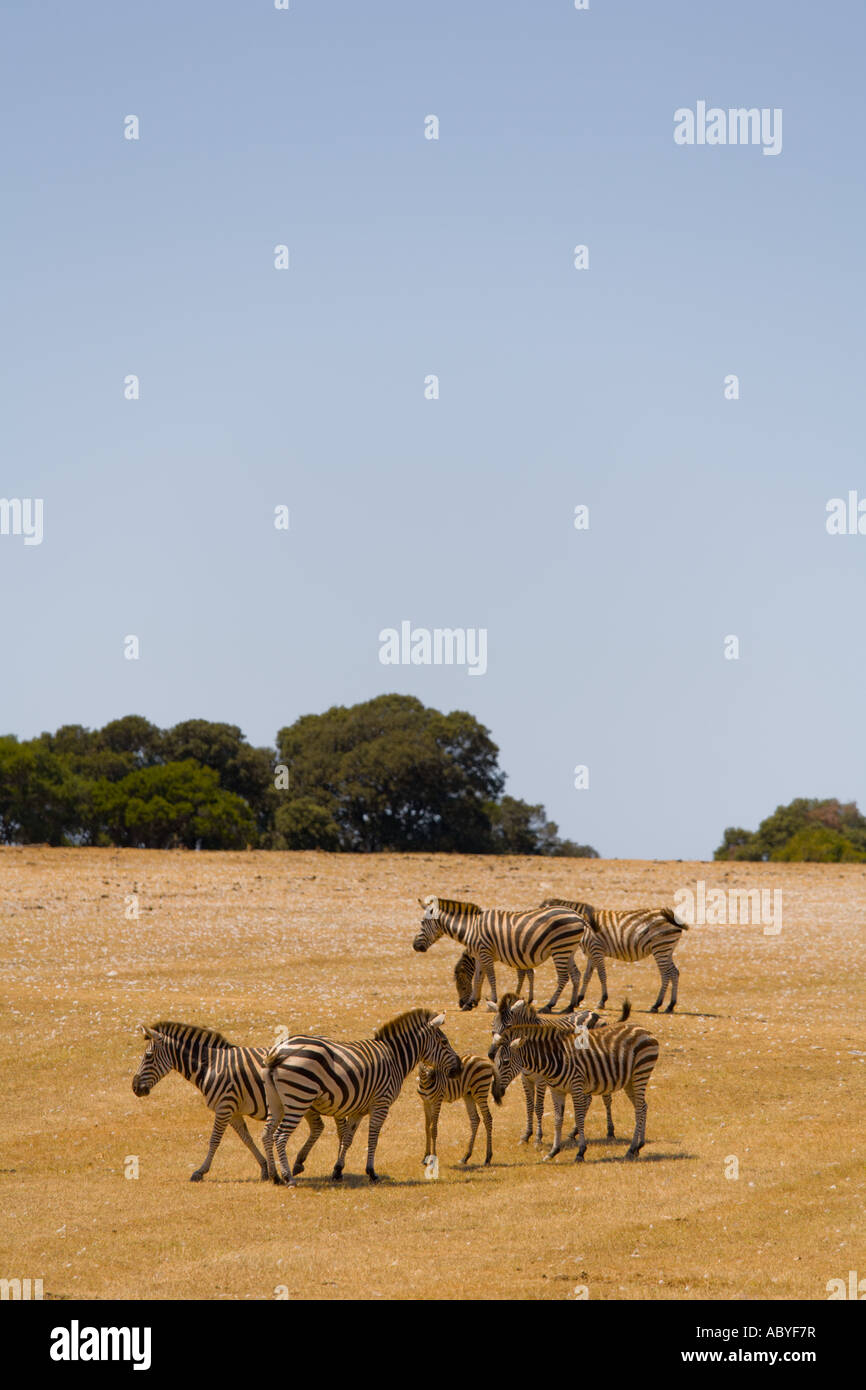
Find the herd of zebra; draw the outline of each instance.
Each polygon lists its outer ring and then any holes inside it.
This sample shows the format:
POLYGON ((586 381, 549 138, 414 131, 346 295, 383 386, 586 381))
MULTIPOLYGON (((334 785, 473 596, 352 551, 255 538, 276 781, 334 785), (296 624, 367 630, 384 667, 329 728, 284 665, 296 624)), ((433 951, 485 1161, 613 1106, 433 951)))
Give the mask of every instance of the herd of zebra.
POLYGON ((609 1024, 599 1016, 608 999, 605 956, 631 962, 654 957, 662 982, 651 1012, 659 1012, 670 983, 669 1014, 676 1005, 679 973, 671 958, 684 926, 669 908, 635 911, 603 911, 584 903, 551 898, 529 911, 483 910, 473 904, 433 896, 420 900, 424 914, 412 947, 421 953, 445 935, 465 948, 454 970, 459 1008, 467 1011, 479 1006, 483 979, 489 981, 493 1036, 487 1056, 456 1054, 442 1029, 445 1014, 415 1007, 382 1025, 369 1040, 345 1043, 299 1033, 269 1047, 237 1047, 215 1030, 169 1021, 140 1026, 147 1040, 145 1054, 131 1084, 135 1095, 144 1097, 173 1069, 197 1086, 215 1117, 207 1155, 190 1180, 199 1182, 209 1169, 226 1128, 230 1125, 258 1161, 262 1179, 293 1186, 330 1115, 337 1130, 338 1154, 331 1178, 340 1181, 348 1151, 362 1118, 369 1117, 366 1176, 376 1183, 375 1156, 381 1126, 408 1077, 417 1067, 425 1120, 425 1164, 435 1169, 438 1119, 443 1103, 464 1100, 470 1124, 469 1146, 461 1162, 470 1161, 481 1119, 486 1130, 486 1165, 492 1162, 492 1116, 488 1100, 500 1105, 509 1083, 520 1075, 526 1104, 526 1128, 519 1142, 529 1142, 535 1124, 536 1144, 541 1147, 544 1097, 549 1088, 554 1104, 554 1140, 546 1159, 560 1153, 566 1097, 572 1097, 578 1162, 586 1152, 585 1117, 593 1096, 602 1095, 607 1113, 607 1138, 614 1138, 611 1095, 622 1089, 634 1107, 635 1129, 626 1157, 636 1159, 646 1139, 646 1088, 660 1049, 655 1036, 628 1021, 631 1005, 625 1000, 619 1019, 609 1024), (543 1010, 533 1007, 535 969, 550 958, 556 969, 556 990, 543 1010), (517 989, 497 997, 494 963, 517 969, 517 989), (310 1131, 291 1169, 285 1147, 302 1119, 310 1131), (595 1010, 579 1009, 594 971, 599 975, 603 994, 595 1010), (246 1117, 265 1121, 262 1154, 247 1129, 246 1117), (569 978, 573 989, 567 1011, 552 1014, 569 978), (574 956, 579 947, 587 960, 583 981, 574 956))

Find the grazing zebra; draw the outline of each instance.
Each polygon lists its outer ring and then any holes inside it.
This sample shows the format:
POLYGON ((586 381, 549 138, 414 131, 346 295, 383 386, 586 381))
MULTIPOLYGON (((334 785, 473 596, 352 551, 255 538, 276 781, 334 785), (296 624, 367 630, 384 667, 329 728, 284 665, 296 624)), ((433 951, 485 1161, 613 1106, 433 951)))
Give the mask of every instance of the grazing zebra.
MULTIPOLYGON (((644 1029, 623 1022, 601 1029, 581 1029, 569 1038, 562 1029, 546 1023, 512 1024, 505 1035, 497 1035, 496 1041, 502 1041, 494 1063, 497 1074, 493 1087, 494 1100, 500 1098, 509 1080, 520 1070, 544 1079, 554 1093, 555 1133, 553 1146, 545 1158, 552 1159, 561 1149, 562 1123, 566 1093, 570 1091, 574 1102, 579 1138, 576 1161, 582 1161, 586 1147, 584 1120, 592 1095, 624 1089, 635 1110, 635 1131, 625 1158, 636 1159, 645 1142, 647 1109, 645 1097, 646 1087, 659 1053, 658 1040, 644 1029)), ((628 1005, 622 1012, 627 1017, 628 1005)))
POLYGON ((423 1064, 419 1069, 418 1093, 423 1102, 425 1117, 425 1165, 430 1157, 435 1156, 439 1116, 442 1104, 464 1100, 470 1124, 469 1148, 460 1163, 467 1164, 472 1154, 480 1121, 479 1110, 484 1122, 487 1140, 485 1165, 490 1165, 492 1158, 492 1117, 488 1103, 489 1096, 494 1077, 494 1068, 491 1060, 468 1054, 460 1058, 461 1070, 453 1075, 448 1075, 444 1069, 423 1064))
POLYGON ((482 978, 486 975, 490 985, 492 1002, 496 1002, 494 962, 498 961, 526 972, 552 957, 557 972, 557 987, 545 1009, 553 1009, 569 977, 572 983, 572 1008, 576 1002, 581 974, 572 957, 588 924, 581 915, 557 907, 513 912, 492 909, 484 911, 473 904, 431 896, 420 901, 424 911, 421 927, 413 942, 413 950, 424 952, 445 934, 459 942, 474 959, 475 966, 470 997, 459 1006, 464 1010, 475 1008, 479 1001, 482 978))
MULTIPOLYGON (((472 997, 476 960, 468 951, 463 951, 454 968, 454 977, 457 988, 458 1004, 463 1011, 471 1006, 469 1002, 472 997)), ((531 1004, 534 996, 534 978, 535 972, 533 968, 517 968, 517 976, 516 993, 519 995, 523 987, 524 979, 528 980, 528 991, 527 1003, 531 1004)))
POLYGON ((443 1068, 448 1075, 456 1075, 461 1063, 441 1029, 445 1014, 418 1007, 396 1017, 379 1028, 372 1039, 344 1044, 319 1037, 296 1035, 274 1046, 267 1055, 264 1073, 268 1112, 263 1138, 269 1176, 278 1184, 281 1180, 274 1161, 275 1146, 284 1184, 293 1186, 286 1155, 286 1142, 310 1107, 320 1115, 330 1115, 342 1122, 338 1155, 332 1174, 333 1181, 341 1181, 346 1156, 362 1117, 370 1115, 366 1172, 371 1182, 377 1182, 374 1163, 379 1131, 408 1074, 422 1061, 443 1068))
POLYGON ((661 978, 660 991, 649 1012, 658 1012, 664 999, 668 982, 671 982, 671 998, 666 1012, 673 1013, 677 1000, 679 971, 673 961, 673 952, 679 941, 681 932, 687 929, 687 924, 678 922, 673 909, 667 908, 627 911, 597 909, 588 904, 559 899, 545 899, 542 908, 560 907, 579 913, 587 919, 592 930, 585 932, 580 944, 587 958, 587 965, 577 1003, 585 996, 594 969, 598 972, 603 992, 598 1007, 604 1007, 608 994, 604 956, 626 961, 638 961, 653 955, 661 978))
MULTIPOLYGON (((145 1098, 163 1077, 173 1070, 198 1087, 215 1116, 208 1152, 204 1162, 190 1177, 193 1182, 201 1181, 209 1169, 227 1126, 231 1126, 258 1161, 263 1181, 268 1177, 267 1162, 250 1135, 243 1116, 264 1120, 268 1114, 262 1072, 268 1049, 235 1046, 215 1030, 177 1022, 162 1021, 151 1026, 139 1025, 148 1041, 140 1066, 132 1081, 132 1088, 136 1096, 145 1098)), ((320 1117, 312 1112, 307 1116, 311 1134, 308 1143, 310 1148, 324 1127, 320 1117)))
MULTIPOLYGON (((526 1128, 517 1143, 527 1143, 531 1137, 535 1118, 536 1148, 543 1144, 543 1120, 544 1102, 547 1083, 542 1079, 536 1078, 524 1071, 520 1073, 523 1086, 526 1109, 526 1128)), ((494 1035, 501 1034, 515 1022, 529 1023, 541 1021, 540 1017, 527 1001, 512 993, 505 993, 497 1006, 489 1001, 487 1007, 496 1014, 493 1023, 494 1035)), ((544 1018, 549 1023, 572 1032, 575 1027, 602 1028, 608 1026, 596 1011, 582 1010, 575 1012, 557 1015, 555 1020, 544 1018)), ((616 1138, 612 1115, 610 1093, 603 1096, 607 1120, 607 1139, 616 1138)), ((494 1042, 488 1053, 489 1060, 494 1061, 500 1045, 494 1042)), ((575 1112, 575 1129, 569 1137, 574 1140, 577 1135, 577 1117, 575 1112)), ((504 1088, 494 1098, 497 1104, 501 1104, 504 1088)))

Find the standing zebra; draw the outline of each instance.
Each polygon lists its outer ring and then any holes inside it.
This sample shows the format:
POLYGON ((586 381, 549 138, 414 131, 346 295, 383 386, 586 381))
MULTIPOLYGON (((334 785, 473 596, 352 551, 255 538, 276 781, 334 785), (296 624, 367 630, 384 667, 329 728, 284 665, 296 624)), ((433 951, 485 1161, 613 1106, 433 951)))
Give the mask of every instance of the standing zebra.
MULTIPOLYGON (((259 1163, 263 1181, 268 1177, 267 1162, 250 1135, 243 1117, 265 1120, 267 1108, 262 1070, 269 1049, 234 1046, 219 1032, 194 1025, 162 1020, 153 1026, 139 1025, 148 1042, 140 1066, 132 1081, 132 1088, 136 1096, 145 1098, 163 1077, 174 1070, 197 1087, 215 1116, 208 1152, 204 1162, 190 1177, 193 1182, 201 1181, 209 1169, 227 1126, 231 1126, 259 1163)), ((311 1111, 307 1117, 311 1133, 306 1147, 307 1153, 324 1127, 320 1117, 311 1111)))
POLYGON ((460 1071, 450 1076, 442 1067, 432 1067, 422 1064, 419 1070, 418 1093, 423 1102, 425 1117, 425 1165, 431 1156, 435 1156, 439 1116, 442 1104, 464 1100, 470 1124, 469 1148, 460 1163, 467 1164, 472 1154, 479 1125, 479 1110, 484 1121, 487 1140, 485 1165, 490 1165, 492 1158, 492 1116, 488 1104, 489 1096, 494 1077, 494 1068, 491 1060, 468 1054, 460 1058, 460 1071))
MULTIPOLYGON (((526 1109, 526 1128, 518 1143, 527 1143, 532 1135, 534 1117, 536 1134, 536 1148, 543 1144, 543 1121, 544 1101, 547 1083, 523 1070, 520 1074, 523 1086, 526 1109)), ((501 1035, 514 1023, 528 1023, 541 1022, 542 1018, 529 1003, 513 993, 505 993, 497 1006, 489 1001, 487 1007, 496 1014, 492 1024, 494 1036, 501 1035)), ((570 1032, 579 1027, 604 1028, 607 1024, 596 1011, 581 1010, 557 1015, 555 1020, 543 1019, 570 1032)), ((611 1094, 603 1094, 607 1120, 606 1138, 616 1138, 611 1109, 611 1094)), ((501 1104, 504 1090, 517 1073, 513 1073, 494 1098, 497 1104, 501 1104)), ((494 1042, 488 1053, 489 1060, 494 1061, 501 1044, 494 1042)), ((577 1138, 577 1116, 575 1111, 575 1128, 570 1138, 577 1138)), ((628 1016, 624 1011, 622 1018, 628 1016)))
POLYGON ((559 899, 545 899, 542 908, 559 907, 579 913, 588 921, 591 929, 584 933, 581 944, 588 961, 577 1003, 585 996, 594 969, 598 972, 603 992, 598 1007, 604 1007, 608 994, 604 956, 626 961, 638 961, 653 955, 659 970, 661 980, 659 993, 649 1012, 658 1012, 664 999, 668 982, 671 982, 671 998, 666 1012, 673 1013, 677 1000, 679 971, 673 961, 673 952, 687 924, 678 922, 674 910, 670 908, 623 911, 598 909, 588 904, 559 899))
POLYGON ((461 1009, 474 1009, 479 1001, 482 978, 486 975, 490 985, 492 1002, 496 1002, 494 962, 498 961, 526 972, 552 957, 557 972, 557 987, 545 1009, 551 1010, 557 1002, 568 978, 572 983, 572 1009, 576 1003, 581 974, 573 959, 575 950, 587 928, 586 920, 578 914, 555 907, 512 912, 494 909, 484 910, 473 904, 431 896, 420 901, 424 911, 421 927, 413 942, 413 949, 422 953, 445 934, 458 941, 475 961, 471 993, 461 1009))
POLYGON ((278 1184, 281 1180, 274 1161, 275 1146, 284 1184, 293 1185, 286 1154, 287 1141, 310 1107, 320 1115, 330 1115, 342 1122, 338 1156, 332 1174, 333 1181, 341 1181, 346 1156, 362 1117, 370 1115, 366 1172, 371 1182, 377 1182, 374 1163, 379 1131, 408 1074, 422 1061, 443 1068, 448 1075, 457 1074, 461 1061, 440 1029, 446 1015, 419 1007, 395 1017, 377 1030, 373 1039, 340 1044, 321 1037, 297 1035, 277 1044, 267 1055, 264 1073, 268 1112, 263 1138, 269 1176, 278 1184))
POLYGON ((579 1136, 578 1150, 575 1161, 582 1161, 586 1148, 584 1120, 592 1095, 624 1089, 635 1109, 635 1131, 625 1158, 636 1159, 645 1142, 647 1109, 645 1097, 646 1087, 659 1053, 658 1040, 644 1029, 623 1023, 600 1029, 583 1029, 569 1038, 564 1030, 547 1022, 532 1024, 513 1024, 504 1035, 497 1035, 494 1041, 501 1042, 495 1061, 497 1076, 493 1088, 494 1099, 500 1098, 509 1080, 520 1070, 544 1079, 554 1093, 555 1133, 553 1146, 545 1158, 552 1159, 561 1149, 562 1123, 566 1092, 573 1096, 579 1136))

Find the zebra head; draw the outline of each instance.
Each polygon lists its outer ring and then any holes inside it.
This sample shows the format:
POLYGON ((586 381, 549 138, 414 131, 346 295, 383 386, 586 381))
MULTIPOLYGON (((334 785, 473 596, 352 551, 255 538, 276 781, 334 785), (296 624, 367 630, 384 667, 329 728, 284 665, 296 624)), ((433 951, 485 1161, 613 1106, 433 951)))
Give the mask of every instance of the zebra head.
POLYGON ((418 952, 425 952, 433 944, 444 935, 444 928, 439 921, 439 904, 438 899, 434 894, 418 901, 424 909, 420 930, 413 941, 413 949, 418 952))
POLYGON ((132 1080, 132 1089, 137 1097, 146 1097, 157 1083, 173 1068, 174 1063, 167 1037, 158 1031, 141 1024, 140 1029, 148 1040, 144 1055, 139 1067, 132 1080))
POLYGON ((472 988, 475 970, 475 960, 468 952, 464 952, 459 959, 454 969, 454 977, 456 985, 459 1007, 464 1011, 468 1008, 472 993, 472 988))
MULTIPOLYGON (((493 1021, 492 1029, 495 1041, 496 1036, 501 1034, 514 1023, 524 1021, 527 1017, 535 1018, 534 1010, 528 1008, 525 1001, 519 996, 511 992, 506 992, 501 997, 498 1004, 488 1001, 487 1008, 496 1015, 493 1021)), ((491 1061, 495 1060, 499 1044, 495 1042, 488 1052, 488 1056, 491 1061)))
MULTIPOLYGON (((491 1093, 495 1102, 500 1105, 507 1088, 520 1071, 514 1048, 514 1041, 500 1033, 495 1033, 489 1056, 494 1063, 494 1076, 491 1093)), ((520 1040, 516 1040, 519 1046, 520 1040)))
POLYGON ((439 1013, 429 1018, 423 1025, 420 1054, 421 1062, 435 1068, 441 1068, 447 1077, 454 1077, 461 1071, 462 1065, 461 1060, 454 1050, 441 1028, 445 1018, 445 1013, 439 1013))

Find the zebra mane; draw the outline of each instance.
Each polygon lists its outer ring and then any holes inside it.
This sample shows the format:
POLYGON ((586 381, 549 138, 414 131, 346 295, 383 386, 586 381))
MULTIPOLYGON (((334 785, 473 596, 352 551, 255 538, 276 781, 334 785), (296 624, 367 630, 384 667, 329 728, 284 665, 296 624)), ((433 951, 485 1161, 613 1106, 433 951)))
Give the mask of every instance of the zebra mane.
POLYGON ((546 1040, 561 1040, 565 1037, 575 1038, 575 1028, 573 1024, 563 1020, 551 1019, 547 1021, 534 1021, 526 1023, 511 1023, 504 1032, 508 1035, 519 1034, 531 1039, 546 1040))
POLYGON ((437 901, 440 912, 445 912, 451 914, 481 915, 482 909, 474 903, 437 897, 437 901))
POLYGON ((386 1041, 404 1033, 408 1025, 419 1023, 426 1023, 435 1016, 434 1011, 428 1008, 416 1008, 407 1011, 390 1020, 377 1029, 373 1036, 375 1041, 386 1041))
POLYGON ((235 1046, 220 1032, 197 1025, 165 1020, 150 1025, 154 1030, 175 1039, 182 1037, 190 1043, 198 1043, 213 1047, 223 1047, 230 1048, 235 1046))
POLYGON ((589 903, 555 898, 548 898, 541 904, 542 908, 560 907, 571 911, 585 918, 593 930, 597 930, 597 923, 595 910, 589 903))

